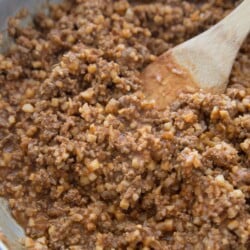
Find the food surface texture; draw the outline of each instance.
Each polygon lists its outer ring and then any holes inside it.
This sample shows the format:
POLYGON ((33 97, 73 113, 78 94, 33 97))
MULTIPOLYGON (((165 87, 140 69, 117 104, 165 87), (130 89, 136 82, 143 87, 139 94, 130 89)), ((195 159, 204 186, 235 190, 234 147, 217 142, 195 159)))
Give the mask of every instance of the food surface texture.
POLYGON ((20 22, 26 14, 24 10, 15 17, 10 17, 8 31, 14 42, 7 51, 0 55, 0 196, 7 197, 13 215, 25 229, 27 237, 22 241, 28 250, 128 250, 231 249, 250 250, 250 39, 246 40, 236 60, 225 94, 217 95, 202 92, 181 94, 169 107, 159 111, 152 100, 146 100, 141 90, 140 72, 160 54, 207 29, 232 11, 241 2, 230 0, 185 0, 130 0, 68 0, 58 5, 51 4, 48 14, 37 13, 30 25, 24 27, 20 22))

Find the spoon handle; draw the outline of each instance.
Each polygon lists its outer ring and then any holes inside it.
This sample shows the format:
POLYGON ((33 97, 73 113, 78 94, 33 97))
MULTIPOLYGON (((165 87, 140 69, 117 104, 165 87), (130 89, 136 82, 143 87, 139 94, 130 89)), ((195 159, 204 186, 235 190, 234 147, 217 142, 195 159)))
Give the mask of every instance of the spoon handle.
MULTIPOLYGON (((228 56, 232 56, 231 60, 235 60, 234 59, 242 43, 248 34, 250 30, 250 0, 244 0, 237 8, 216 25, 207 31, 207 36, 209 36, 211 41, 217 42, 217 46, 218 48, 223 46, 223 52, 227 54, 228 56), (219 42, 221 38, 221 45, 219 42)), ((205 35, 206 31, 204 34, 205 35)))
MULTIPOLYGON (((221 63, 224 62, 224 66, 228 64, 231 65, 234 61, 237 54, 244 40, 248 34, 250 30, 250 0, 244 0, 238 7, 227 16, 214 26, 209 29, 201 34, 180 45, 181 48, 186 46, 194 48, 207 47, 207 52, 212 58, 221 63)), ((229 67, 228 71, 231 72, 231 67, 229 67)))
POLYGON ((199 84, 200 88, 211 92, 220 93, 224 93, 232 67, 240 47, 250 30, 250 0, 244 0, 239 6, 220 22, 211 28, 199 35, 181 44, 173 49, 174 56, 179 65, 184 65, 193 77, 195 81, 199 84))

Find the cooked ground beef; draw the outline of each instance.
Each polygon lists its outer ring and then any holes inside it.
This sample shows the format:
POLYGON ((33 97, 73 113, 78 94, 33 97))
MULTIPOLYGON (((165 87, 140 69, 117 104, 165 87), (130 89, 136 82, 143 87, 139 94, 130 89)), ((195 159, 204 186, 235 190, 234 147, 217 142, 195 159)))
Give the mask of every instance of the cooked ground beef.
POLYGON ((227 0, 187 1, 171 0, 144 1, 80 0, 68 0, 61 4, 50 6, 48 15, 40 13, 34 17, 32 25, 25 27, 18 25, 23 15, 10 19, 8 31, 14 42, 6 53, 0 55, 0 195, 8 198, 13 215, 25 229, 28 237, 24 241, 26 248, 38 250, 55 249, 84 250, 141 249, 145 250, 190 249, 250 249, 250 49, 249 37, 242 48, 235 63, 226 94, 214 95, 207 93, 183 94, 171 106, 159 112, 152 101, 145 99, 141 90, 140 72, 161 53, 201 32, 217 22, 232 10, 240 1, 227 0))

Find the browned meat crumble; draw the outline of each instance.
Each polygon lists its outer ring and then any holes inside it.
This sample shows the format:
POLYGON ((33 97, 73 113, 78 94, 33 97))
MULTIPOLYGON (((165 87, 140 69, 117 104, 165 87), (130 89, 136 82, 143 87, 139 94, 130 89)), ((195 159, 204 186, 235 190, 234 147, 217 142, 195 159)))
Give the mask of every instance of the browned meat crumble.
POLYGON ((25 229, 28 237, 24 241, 26 248, 38 250, 55 249, 84 250, 141 249, 145 250, 204 249, 250 249, 250 50, 249 38, 244 44, 235 64, 227 91, 222 95, 213 95, 200 92, 195 94, 184 94, 169 107, 158 112, 153 102, 145 100, 140 90, 141 83, 139 77, 141 70, 164 51, 205 30, 231 11, 240 2, 231 0, 183 1, 175 0, 155 1, 69 0, 59 5, 51 5, 48 17, 41 13, 35 16, 32 25, 24 28, 19 26, 20 16, 9 20, 9 33, 15 42, 8 51, 0 57, 0 195, 8 198, 13 214, 25 229))

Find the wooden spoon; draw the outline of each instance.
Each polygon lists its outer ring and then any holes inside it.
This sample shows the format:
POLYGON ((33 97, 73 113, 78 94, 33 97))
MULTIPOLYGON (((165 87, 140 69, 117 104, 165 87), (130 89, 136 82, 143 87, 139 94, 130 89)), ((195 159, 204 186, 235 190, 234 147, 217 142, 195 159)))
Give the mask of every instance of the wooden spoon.
POLYGON ((11 250, 9 249, 18 250, 24 250, 24 248, 20 242, 20 239, 22 239, 25 237, 25 233, 23 229, 19 226, 12 216, 9 208, 7 200, 1 197, 0 198, 0 250, 11 250), (5 236, 3 240, 1 233, 5 236))
POLYGON ((182 92, 192 92, 201 89, 214 93, 222 93, 225 91, 235 58, 243 42, 250 30, 250 0, 245 0, 230 14, 217 24, 205 32, 189 40, 166 52, 159 57, 143 71, 141 76, 143 84, 143 89, 147 98, 154 99, 159 109, 163 108, 170 104, 182 92))

